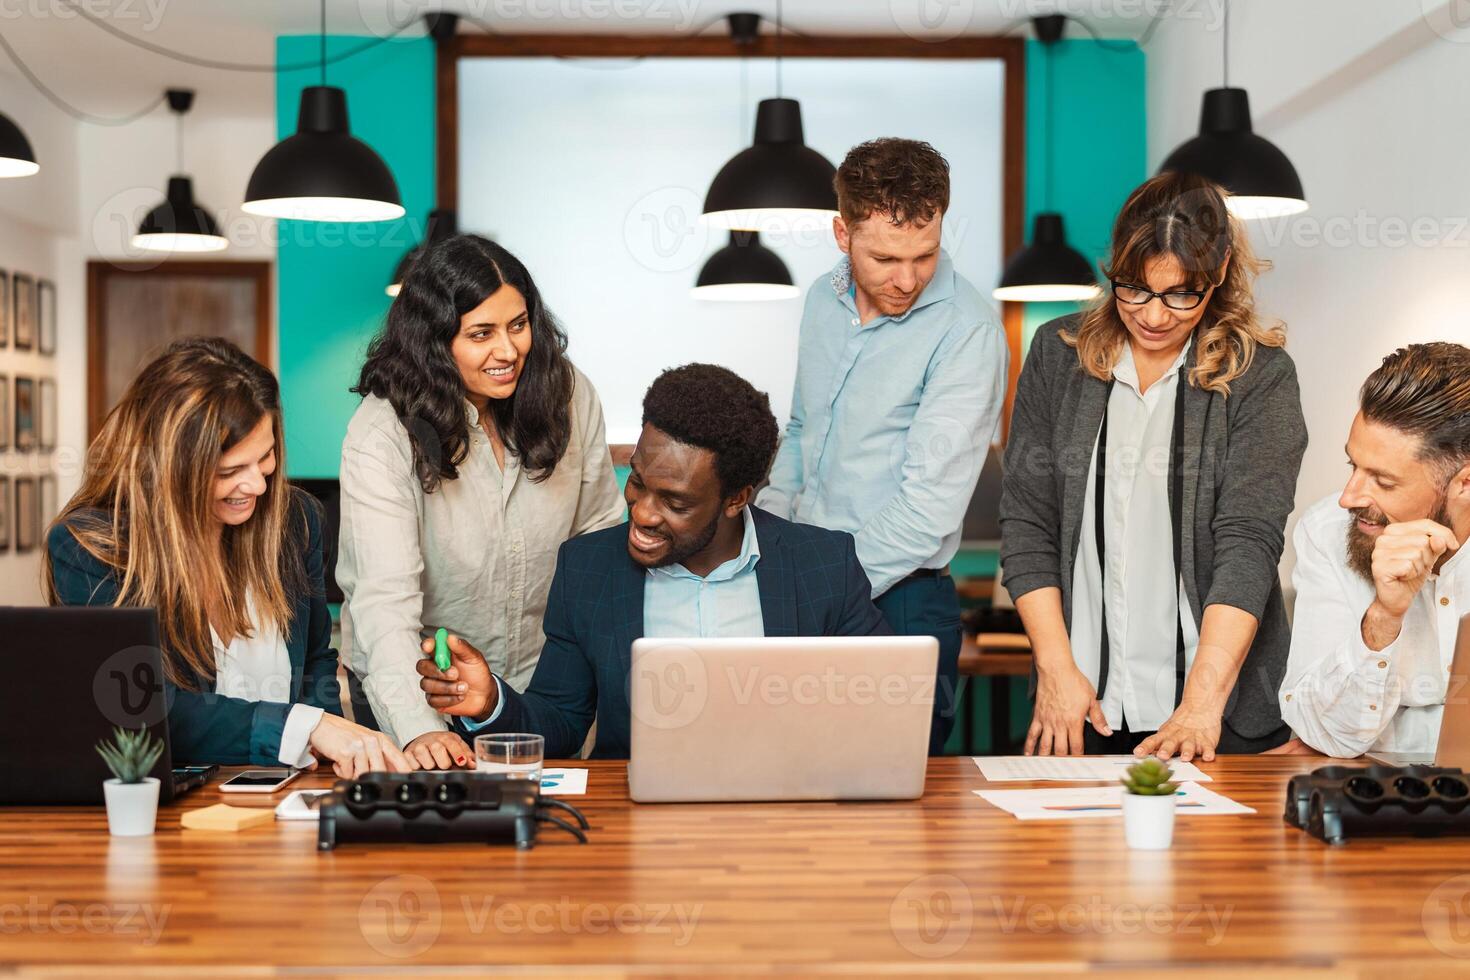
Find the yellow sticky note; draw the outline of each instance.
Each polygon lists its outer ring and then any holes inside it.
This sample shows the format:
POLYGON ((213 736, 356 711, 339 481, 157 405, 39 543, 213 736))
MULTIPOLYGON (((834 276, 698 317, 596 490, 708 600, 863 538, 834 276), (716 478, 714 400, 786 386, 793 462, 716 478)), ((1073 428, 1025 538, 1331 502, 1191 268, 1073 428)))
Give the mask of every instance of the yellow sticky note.
POLYGON ((181 825, 188 829, 222 831, 239 831, 274 821, 274 811, 269 808, 242 808, 222 803, 186 812, 181 817, 181 825))

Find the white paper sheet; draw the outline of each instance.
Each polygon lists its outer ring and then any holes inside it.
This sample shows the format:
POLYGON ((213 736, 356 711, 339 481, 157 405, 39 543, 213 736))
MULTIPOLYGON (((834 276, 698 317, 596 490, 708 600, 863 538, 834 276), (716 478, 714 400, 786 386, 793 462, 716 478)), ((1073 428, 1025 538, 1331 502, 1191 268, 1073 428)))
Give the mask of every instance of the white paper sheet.
MULTIPOLYGON (((1057 789, 974 790, 975 795, 1023 820, 1050 820, 1121 816, 1122 786, 1057 789)), ((1222 815, 1251 814, 1257 811, 1194 783, 1184 781, 1179 787, 1175 812, 1180 815, 1222 815)))
MULTIPOLYGON (((1072 781, 1115 781, 1122 777, 1125 769, 1141 760, 1130 755, 1068 757, 1046 756, 1016 756, 972 757, 986 781, 997 782, 1027 780, 1072 781)), ((1167 763, 1171 770, 1175 781, 1207 782, 1213 779, 1193 763, 1175 759, 1167 763)))
POLYGON ((588 770, 584 768, 546 768, 542 770, 541 785, 541 793, 548 796, 571 795, 585 795, 587 790, 588 770))

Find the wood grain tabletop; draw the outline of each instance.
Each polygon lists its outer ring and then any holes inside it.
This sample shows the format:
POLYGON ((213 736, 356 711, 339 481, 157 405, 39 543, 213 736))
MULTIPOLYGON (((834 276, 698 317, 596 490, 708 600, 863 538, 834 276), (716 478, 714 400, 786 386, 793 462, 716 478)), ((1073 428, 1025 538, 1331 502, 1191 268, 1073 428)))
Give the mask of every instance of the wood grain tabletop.
MULTIPOLYGON (((481 974, 494 969, 549 974, 1056 973, 1090 968, 1267 976, 1328 973, 1399 977, 1470 971, 1470 843, 1463 839, 1366 841, 1330 848, 1282 822, 1285 778, 1323 763, 1302 757, 1227 757, 1205 766, 1216 790, 1257 809, 1254 816, 1181 816, 1169 852, 1129 852, 1118 818, 1021 823, 971 793, 988 785, 969 758, 933 759, 923 799, 896 803, 641 805, 628 802, 623 762, 568 763, 591 768, 588 795, 571 798, 591 821, 589 846, 548 831, 532 851, 477 845, 349 845, 319 853, 314 823, 277 823, 237 833, 183 830, 180 812, 224 800, 215 783, 162 810, 153 838, 111 838, 99 808, 5 808, 0 818, 0 971, 28 975, 96 975, 106 968, 150 976, 278 975, 305 968, 315 975, 481 974)), ((284 796, 231 796, 232 805, 272 805, 284 796)), ((296 787, 328 786, 329 776, 311 774, 296 787)))

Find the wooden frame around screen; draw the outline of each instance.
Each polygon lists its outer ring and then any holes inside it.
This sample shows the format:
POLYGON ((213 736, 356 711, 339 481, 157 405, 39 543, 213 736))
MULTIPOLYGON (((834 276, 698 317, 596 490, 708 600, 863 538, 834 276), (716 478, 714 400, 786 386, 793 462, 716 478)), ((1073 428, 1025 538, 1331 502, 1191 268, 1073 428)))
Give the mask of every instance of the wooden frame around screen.
POLYGON ((259 261, 226 261, 186 260, 157 262, 118 262, 94 260, 87 267, 87 394, 88 440, 95 437, 105 418, 106 313, 104 303, 106 280, 118 276, 171 276, 182 275, 246 279, 254 280, 256 298, 255 350, 246 352, 267 367, 272 364, 271 317, 272 310, 271 263, 259 261))
MULTIPOLYGON (((752 45, 737 48, 727 36, 714 34, 698 37, 586 35, 495 35, 477 33, 455 35, 438 45, 436 68, 436 207, 458 211, 458 63, 461 58, 500 57, 774 57, 778 51, 773 35, 761 35, 752 45)), ((1003 62, 1004 72, 1001 224, 1003 257, 1013 254, 1023 246, 1025 210, 1025 39, 1004 37, 964 37, 940 41, 919 40, 908 36, 836 37, 782 35, 779 48, 781 58, 830 58, 995 59, 1003 62)), ((1008 302, 1000 306, 1010 354, 1009 373, 1001 431, 1002 443, 1008 431, 1014 393, 1021 365, 1022 305, 1008 302)))

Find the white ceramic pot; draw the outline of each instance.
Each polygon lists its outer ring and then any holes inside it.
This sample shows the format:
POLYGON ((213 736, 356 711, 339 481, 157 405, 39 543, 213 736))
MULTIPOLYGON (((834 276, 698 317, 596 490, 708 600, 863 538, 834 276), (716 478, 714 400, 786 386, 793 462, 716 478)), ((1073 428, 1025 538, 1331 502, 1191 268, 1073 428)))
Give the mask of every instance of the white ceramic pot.
POLYGON ((123 783, 115 778, 104 781, 104 791, 109 830, 113 836, 146 836, 154 833, 160 788, 159 779, 147 776, 141 783, 123 783))
POLYGON ((1132 849, 1155 850, 1167 849, 1171 846, 1176 807, 1176 796, 1172 794, 1165 796, 1143 796, 1126 792, 1122 793, 1122 808, 1127 845, 1132 849))

